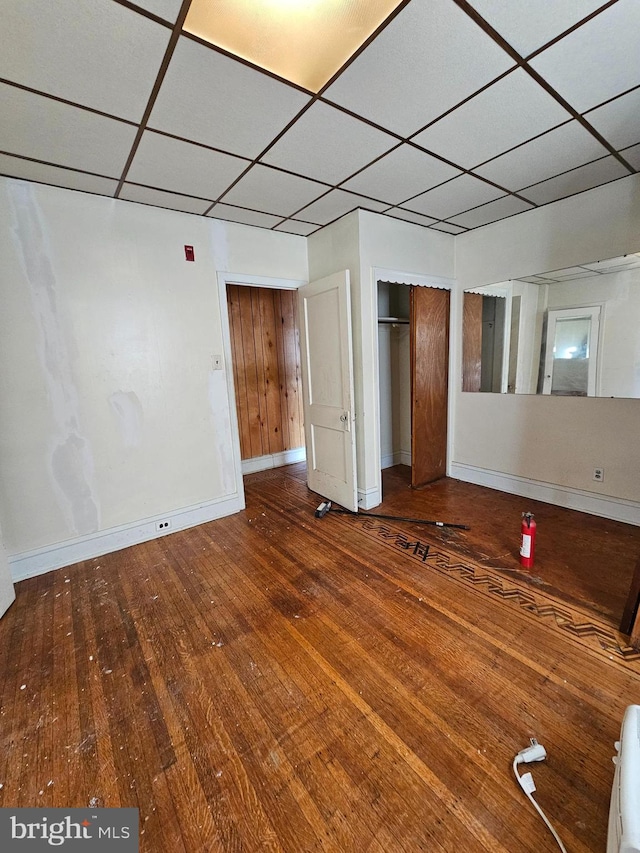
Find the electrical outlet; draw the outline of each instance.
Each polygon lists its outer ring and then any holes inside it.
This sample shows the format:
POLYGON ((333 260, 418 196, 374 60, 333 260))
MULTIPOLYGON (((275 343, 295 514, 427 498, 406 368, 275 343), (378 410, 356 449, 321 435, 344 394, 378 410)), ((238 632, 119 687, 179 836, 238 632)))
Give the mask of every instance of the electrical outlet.
POLYGON ((157 532, 165 532, 171 528, 171 521, 168 519, 164 519, 166 520, 156 521, 155 526, 157 532))
POLYGON ((601 467, 597 467, 593 469, 593 480, 601 483, 604 479, 604 469, 601 467))

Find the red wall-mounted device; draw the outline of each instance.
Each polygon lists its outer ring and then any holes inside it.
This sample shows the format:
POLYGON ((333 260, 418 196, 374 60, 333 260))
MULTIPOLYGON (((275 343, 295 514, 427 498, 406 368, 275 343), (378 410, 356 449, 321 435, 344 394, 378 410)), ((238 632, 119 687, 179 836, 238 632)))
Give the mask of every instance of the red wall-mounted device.
POLYGON ((185 260, 193 262, 195 259, 194 247, 189 245, 184 245, 185 255, 185 260))

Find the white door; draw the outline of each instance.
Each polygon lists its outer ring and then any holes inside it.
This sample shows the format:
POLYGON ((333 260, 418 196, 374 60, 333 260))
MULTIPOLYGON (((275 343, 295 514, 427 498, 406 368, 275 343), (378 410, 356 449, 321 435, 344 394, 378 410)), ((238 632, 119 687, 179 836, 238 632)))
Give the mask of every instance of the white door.
POLYGON ((0 615, 1 617, 15 599, 15 593, 9 566, 7 553, 4 547, 2 539, 2 533, 0 529, 0 615))
POLYGON ((311 490, 347 509, 357 511, 357 492, 350 296, 348 271, 342 271, 299 288, 299 320, 300 324, 305 436, 307 460, 307 482, 311 490))
POLYGON ((582 308, 549 310, 548 315, 543 393, 547 394, 567 396, 596 396, 596 377, 600 308, 596 306, 582 308))

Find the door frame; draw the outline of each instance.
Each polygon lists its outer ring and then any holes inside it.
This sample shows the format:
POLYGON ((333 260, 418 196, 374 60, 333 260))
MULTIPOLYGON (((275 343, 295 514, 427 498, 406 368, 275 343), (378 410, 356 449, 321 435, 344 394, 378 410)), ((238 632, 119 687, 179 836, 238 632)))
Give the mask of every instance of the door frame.
POLYGON ((232 351, 227 295, 227 284, 231 284, 274 289, 297 290, 301 285, 309 283, 305 280, 283 278, 219 271, 217 275, 218 299, 220 312, 223 352, 223 360, 230 411, 229 412, 235 480, 235 492, 241 501, 241 509, 245 507, 245 498, 242 467, 239 426, 237 416, 236 397, 233 370, 232 351))
POLYGON ((586 396, 591 397, 599 396, 600 386, 600 340, 603 323, 604 306, 600 304, 566 308, 546 308, 545 357, 543 367, 543 386, 542 395, 550 396, 553 378, 553 359, 552 352, 557 320, 565 319, 579 319, 590 318, 590 340, 593 353, 589 355, 588 374, 588 388, 586 396))
MULTIPOLYGON (((382 502, 382 476, 380 442, 380 410, 379 355, 378 322, 378 281, 388 281, 392 283, 436 288, 454 291, 456 284, 455 279, 389 269, 381 267, 371 267, 373 297, 371 301, 371 312, 370 321, 373 332, 373 374, 375 386, 373 396, 374 403, 373 422, 374 446, 372 452, 375 468, 374 487, 360 498, 360 506, 365 509, 371 509, 382 502)), ((454 299, 450 297, 449 319, 448 390, 448 422, 450 426, 453 422, 453 399, 451 378, 453 374, 456 337, 453 333, 455 314, 454 299)), ((449 425, 447 432, 447 476, 450 470, 453 445, 453 431, 449 425)))

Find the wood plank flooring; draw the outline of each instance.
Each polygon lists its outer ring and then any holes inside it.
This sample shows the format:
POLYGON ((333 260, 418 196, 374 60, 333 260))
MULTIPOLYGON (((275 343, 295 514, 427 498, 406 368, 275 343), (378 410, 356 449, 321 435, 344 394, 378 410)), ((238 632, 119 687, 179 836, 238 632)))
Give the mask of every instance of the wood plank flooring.
MULTIPOLYGON (((431 530, 431 535, 444 545, 470 557, 480 564, 514 577, 570 604, 594 613, 616 627, 620 625, 636 565, 640 556, 640 527, 622 523, 446 478, 416 490, 410 489, 410 470, 405 466, 397 466, 383 472, 384 503, 381 512, 463 523, 470 526, 470 530, 431 530), (534 567, 530 570, 523 569, 519 562, 521 512, 532 511, 538 524, 534 567)), ((414 527, 412 532, 417 533, 422 528, 414 527)))
MULTIPOLYGON (((412 853, 416 851, 554 851, 555 843, 512 778, 511 760, 533 735, 548 748, 548 760, 533 767, 538 799, 572 853, 604 850, 612 770, 611 756, 625 706, 640 702, 640 660, 608 654, 581 636, 565 633, 534 610, 519 607, 442 571, 350 518, 312 516, 319 499, 307 490, 301 465, 247 477, 247 511, 18 584, 16 601, 0 624, 0 806, 130 806, 139 808, 142 852, 246 851, 412 853)), ((423 530, 420 537, 442 550, 442 530, 423 530)), ((459 539, 446 545, 472 552, 473 539, 459 539)), ((445 519, 472 523, 475 506, 465 516, 445 519)))

